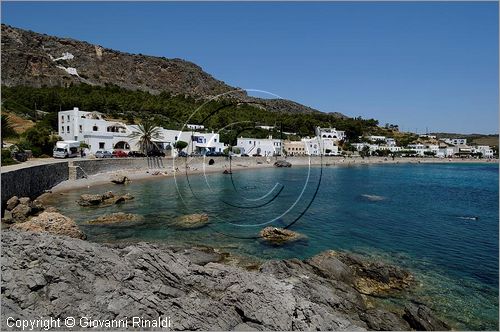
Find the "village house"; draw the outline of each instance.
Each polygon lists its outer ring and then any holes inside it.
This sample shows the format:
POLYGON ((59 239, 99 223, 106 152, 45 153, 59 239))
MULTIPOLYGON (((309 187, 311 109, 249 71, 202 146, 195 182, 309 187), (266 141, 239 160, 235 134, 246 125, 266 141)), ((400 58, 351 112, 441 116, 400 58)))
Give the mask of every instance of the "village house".
POLYGON ((250 156, 256 155, 257 156, 278 156, 282 155, 282 150, 283 148, 281 139, 274 139, 270 135, 267 139, 251 138, 247 138, 241 137, 237 139, 237 147, 240 148, 241 154, 246 154, 250 156))

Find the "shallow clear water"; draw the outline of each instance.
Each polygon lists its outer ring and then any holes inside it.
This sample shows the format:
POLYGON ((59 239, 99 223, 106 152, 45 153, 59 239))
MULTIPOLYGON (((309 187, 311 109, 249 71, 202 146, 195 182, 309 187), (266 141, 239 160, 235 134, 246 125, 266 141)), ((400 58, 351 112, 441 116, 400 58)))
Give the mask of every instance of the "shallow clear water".
POLYGON ((64 193, 53 198, 63 213, 74 218, 92 241, 157 241, 172 244, 192 244, 222 247, 231 252, 262 258, 306 258, 327 249, 355 251, 399 264, 413 271, 420 284, 412 295, 423 300, 458 329, 498 329, 498 245, 499 221, 498 164, 456 164, 444 163, 440 164, 413 164, 299 168, 283 169, 265 169, 257 171, 236 171, 233 175, 183 176, 133 182, 127 186, 105 185, 85 190, 64 193), (75 202, 81 193, 101 193, 110 189, 117 193, 131 192, 137 199, 118 206, 95 208, 81 208, 75 202), (271 246, 256 238, 260 230, 267 225, 286 227, 306 235, 307 239, 280 247, 271 246), (144 223, 112 226, 84 225, 86 221, 103 214, 119 211, 141 214, 147 218, 144 223), (170 223, 175 217, 191 213, 207 213, 210 217, 210 225, 196 230, 179 230, 170 223))

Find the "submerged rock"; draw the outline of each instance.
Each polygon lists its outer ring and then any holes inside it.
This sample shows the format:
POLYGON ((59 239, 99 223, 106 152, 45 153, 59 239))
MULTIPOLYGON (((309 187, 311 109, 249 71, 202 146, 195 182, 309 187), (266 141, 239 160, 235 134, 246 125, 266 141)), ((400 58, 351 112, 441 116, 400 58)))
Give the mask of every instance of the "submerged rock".
POLYGON ((292 165, 291 163, 283 160, 278 160, 280 161, 276 161, 274 164, 275 167, 291 167, 292 165))
POLYGON ((72 219, 56 212, 44 212, 37 216, 32 218, 28 221, 13 225, 11 229, 34 232, 46 232, 58 235, 62 235, 80 239, 84 239, 86 238, 85 234, 81 231, 72 219))
POLYGON ((385 197, 376 195, 363 194, 362 197, 370 201, 382 201, 386 199, 385 197))
POLYGON ((111 180, 112 183, 119 184, 125 184, 131 182, 129 178, 127 176, 119 175, 115 175, 111 180))
POLYGON ((176 227, 186 229, 193 229, 200 228, 206 226, 209 222, 209 218, 207 214, 188 214, 190 215, 186 215, 176 218, 174 222, 173 223, 174 227, 176 227))
POLYGON ((99 194, 83 194, 79 197, 81 198, 77 201, 79 205, 84 206, 95 206, 101 204, 103 201, 103 195, 99 194))
POLYGON ((450 326, 436 317, 429 308, 424 305, 420 304, 419 305, 411 303, 405 306, 403 318, 407 321, 412 328, 418 331, 439 331, 450 330, 450 326))
POLYGON ((282 244, 288 242, 295 241, 305 237, 302 234, 292 231, 285 229, 273 227, 266 227, 260 231, 259 235, 265 240, 271 242, 275 244, 282 244))
POLYGON ((143 216, 135 214, 119 212, 118 213, 114 213, 101 216, 96 219, 88 221, 89 224, 111 224, 127 222, 133 222, 142 221, 144 220, 143 216))
POLYGON ((118 195, 112 194, 114 193, 110 191, 103 194, 82 194, 77 202, 81 206, 109 206, 109 205, 121 203, 128 200, 134 199, 134 197, 128 193, 124 195, 118 195))

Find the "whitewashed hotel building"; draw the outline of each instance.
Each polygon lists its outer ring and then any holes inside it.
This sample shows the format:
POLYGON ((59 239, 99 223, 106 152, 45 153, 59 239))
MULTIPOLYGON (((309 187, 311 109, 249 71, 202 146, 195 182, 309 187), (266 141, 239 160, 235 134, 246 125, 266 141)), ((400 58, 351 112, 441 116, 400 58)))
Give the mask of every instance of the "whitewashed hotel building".
MULTIPOLYGON (((101 113, 81 111, 76 107, 72 110, 58 112, 58 134, 65 140, 73 140, 87 143, 92 154, 99 150, 116 150, 135 151, 139 150, 138 139, 129 137, 133 132, 138 131, 138 125, 127 125, 121 122, 105 120, 101 113)), ((195 132, 194 128, 187 131, 182 131, 165 129, 160 127, 160 139, 154 140, 155 144, 160 148, 171 152, 172 156, 177 152, 173 147, 176 141, 184 141, 189 144, 183 151, 187 153, 204 153, 208 151, 217 152, 223 152, 226 146, 220 141, 219 134, 215 133, 207 133, 195 132)))

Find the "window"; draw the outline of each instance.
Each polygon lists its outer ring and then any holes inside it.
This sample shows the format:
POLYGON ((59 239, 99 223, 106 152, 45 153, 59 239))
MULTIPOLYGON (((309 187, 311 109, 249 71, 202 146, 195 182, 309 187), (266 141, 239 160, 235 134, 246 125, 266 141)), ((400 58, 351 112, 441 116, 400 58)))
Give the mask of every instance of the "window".
POLYGON ((70 121, 70 115, 67 115, 67 120, 70 121))
POLYGON ((98 127, 94 125, 93 127, 93 131, 98 131, 98 127))
POLYGON ((82 129, 82 125, 79 125, 79 133, 82 133, 83 127, 82 129))
POLYGON ((61 119, 61 123, 64 123, 64 116, 62 116, 61 119))
POLYGON ((69 134, 70 130, 70 126, 67 126, 67 131, 69 134))
POLYGON ((103 142, 99 142, 99 149, 104 149, 105 147, 105 143, 103 142))
POLYGON ((61 127, 61 132, 64 133, 64 126, 61 127))
POLYGON ((214 142, 217 142, 217 139, 214 138, 214 142))

